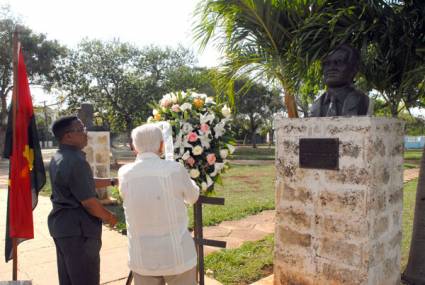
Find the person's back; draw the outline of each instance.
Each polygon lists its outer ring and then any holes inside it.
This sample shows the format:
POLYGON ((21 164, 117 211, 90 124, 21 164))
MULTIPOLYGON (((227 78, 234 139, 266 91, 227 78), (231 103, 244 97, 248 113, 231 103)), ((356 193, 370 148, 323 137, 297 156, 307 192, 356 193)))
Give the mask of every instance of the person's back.
MULTIPOLYGON (((119 171, 120 191, 122 196, 127 225, 127 231, 129 242, 129 266, 132 271, 142 276, 168 276, 181 274, 190 270, 196 266, 196 253, 193 240, 188 230, 188 218, 185 203, 192 204, 196 201, 199 195, 199 189, 189 176, 186 169, 177 162, 164 160, 159 157, 157 153, 149 152, 143 152, 136 157, 136 162, 123 166, 119 171)), ((147 282, 135 284, 149 284, 147 282)))

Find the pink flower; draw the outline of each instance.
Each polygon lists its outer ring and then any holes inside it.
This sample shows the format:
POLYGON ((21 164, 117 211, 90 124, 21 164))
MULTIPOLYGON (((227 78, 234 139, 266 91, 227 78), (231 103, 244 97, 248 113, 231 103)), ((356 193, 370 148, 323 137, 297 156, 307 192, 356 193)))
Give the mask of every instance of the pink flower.
POLYGON ((177 113, 178 112, 182 111, 180 110, 180 106, 178 104, 174 104, 171 108, 172 111, 177 113))
POLYGON ((166 108, 170 106, 172 103, 172 101, 166 98, 163 98, 160 102, 160 104, 161 106, 166 108))
POLYGON ((195 163, 195 159, 194 158, 190 156, 186 161, 187 164, 191 166, 189 167, 193 167, 194 163, 195 163))
POLYGON ((188 141, 191 142, 196 142, 198 138, 197 134, 194 132, 190 132, 187 136, 188 141))
POLYGON ((207 155, 207 161, 209 165, 213 165, 216 161, 216 157, 214 153, 211 153, 207 155))
POLYGON ((209 128, 209 126, 205 123, 203 124, 201 124, 200 128, 203 133, 204 133, 208 132, 209 128))

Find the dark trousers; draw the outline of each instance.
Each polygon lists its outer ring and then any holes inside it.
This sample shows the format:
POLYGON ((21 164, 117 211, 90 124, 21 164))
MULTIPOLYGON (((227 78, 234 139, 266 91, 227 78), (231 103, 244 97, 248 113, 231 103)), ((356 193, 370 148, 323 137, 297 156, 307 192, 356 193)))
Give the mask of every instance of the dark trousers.
POLYGON ((99 239, 78 236, 76 237, 54 238, 54 240, 56 247, 59 282, 60 285, 99 285, 100 275, 100 256, 101 240, 99 239))

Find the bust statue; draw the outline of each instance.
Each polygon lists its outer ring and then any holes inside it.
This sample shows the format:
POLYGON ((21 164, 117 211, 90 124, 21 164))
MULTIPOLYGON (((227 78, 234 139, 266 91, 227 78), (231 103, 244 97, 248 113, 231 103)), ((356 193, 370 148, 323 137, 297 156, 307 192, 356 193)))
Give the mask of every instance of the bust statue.
POLYGON ((324 81, 328 90, 314 102, 310 110, 310 117, 317 117, 346 116, 360 116, 370 114, 370 105, 368 96, 355 88, 353 82, 355 76, 359 69, 360 59, 360 55, 358 51, 347 44, 343 44, 331 51, 325 58, 322 63, 324 81))
POLYGON ((78 111, 78 117, 83 123, 87 129, 87 130, 91 131, 93 127, 93 117, 94 109, 92 104, 88 103, 82 103, 80 108, 78 111))

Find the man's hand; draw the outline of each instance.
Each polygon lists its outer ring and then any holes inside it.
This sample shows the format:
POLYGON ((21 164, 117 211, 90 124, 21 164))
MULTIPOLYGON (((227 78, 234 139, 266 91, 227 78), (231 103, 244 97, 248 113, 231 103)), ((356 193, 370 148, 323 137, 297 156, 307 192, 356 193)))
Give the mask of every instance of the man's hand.
POLYGON ((81 203, 86 210, 92 215, 99 218, 104 222, 108 224, 112 227, 116 225, 117 221, 118 221, 116 215, 111 212, 104 207, 98 200, 97 198, 89 198, 89 199, 81 201, 81 203))
POLYGON ((110 212, 110 218, 106 221, 105 221, 108 225, 109 223, 109 226, 113 227, 117 224, 118 220, 116 215, 114 213, 110 212))
POLYGON ((115 177, 111 178, 104 178, 94 177, 95 184, 95 188, 105 188, 111 186, 118 186, 119 180, 118 182, 118 178, 115 177))

